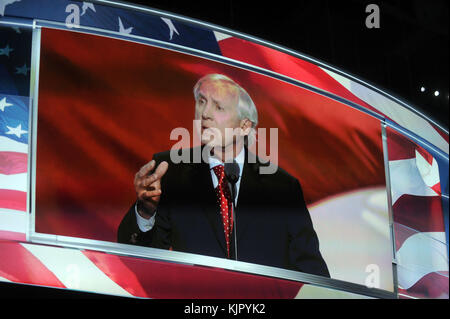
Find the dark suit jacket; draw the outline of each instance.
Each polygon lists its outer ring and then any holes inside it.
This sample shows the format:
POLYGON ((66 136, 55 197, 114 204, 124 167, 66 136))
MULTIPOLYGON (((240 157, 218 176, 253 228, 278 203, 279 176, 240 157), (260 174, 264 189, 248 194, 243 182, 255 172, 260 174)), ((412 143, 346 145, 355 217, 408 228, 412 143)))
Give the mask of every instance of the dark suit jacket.
MULTIPOLYGON (((249 163, 246 149, 246 159, 244 164, 236 211, 236 219, 238 260, 248 262, 294 270, 330 277, 327 267, 320 253, 318 239, 313 227, 311 219, 303 198, 303 194, 298 180, 279 167, 275 174, 267 175, 259 174, 260 163, 249 163)), ((169 162, 169 169, 161 181, 162 195, 157 209, 155 225, 151 231, 144 233, 139 230, 133 205, 123 219, 118 230, 118 242, 141 245, 178 251, 224 258, 227 258, 225 236, 208 163, 187 163, 173 164, 170 159, 170 151, 154 155, 157 164, 163 161, 169 162)), ((234 248, 234 240, 230 246, 234 248)))

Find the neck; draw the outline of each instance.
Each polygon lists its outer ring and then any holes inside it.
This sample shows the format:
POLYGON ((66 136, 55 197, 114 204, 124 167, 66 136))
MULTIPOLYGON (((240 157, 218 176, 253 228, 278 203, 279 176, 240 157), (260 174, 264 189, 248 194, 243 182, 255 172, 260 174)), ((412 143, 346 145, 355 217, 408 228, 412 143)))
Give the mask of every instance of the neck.
POLYGON ((228 161, 232 162, 242 150, 244 146, 244 145, 243 141, 238 141, 228 146, 222 147, 213 147, 211 151, 213 156, 215 157, 224 163, 228 161))

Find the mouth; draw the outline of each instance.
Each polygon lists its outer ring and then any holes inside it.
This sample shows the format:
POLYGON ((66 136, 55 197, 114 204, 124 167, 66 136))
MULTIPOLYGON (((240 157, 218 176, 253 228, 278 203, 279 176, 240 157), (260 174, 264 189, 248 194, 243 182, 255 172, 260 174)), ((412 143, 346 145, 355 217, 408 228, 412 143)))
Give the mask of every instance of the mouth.
POLYGON ((216 135, 216 133, 213 129, 212 127, 202 125, 201 128, 201 137, 202 141, 205 141, 210 142, 214 140, 216 135))

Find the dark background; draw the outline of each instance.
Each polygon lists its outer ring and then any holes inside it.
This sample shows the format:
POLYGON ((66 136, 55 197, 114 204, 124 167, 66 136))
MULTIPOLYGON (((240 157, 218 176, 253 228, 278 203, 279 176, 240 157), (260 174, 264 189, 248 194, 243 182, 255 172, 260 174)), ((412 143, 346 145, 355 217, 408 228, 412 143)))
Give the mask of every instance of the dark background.
POLYGON ((429 116, 448 130, 449 100, 449 63, 448 24, 449 2, 445 0, 386 0, 380 1, 342 0, 249 1, 228 0, 202 1, 157 0, 147 1, 132 0, 127 2, 139 4, 203 21, 244 33, 305 54, 337 67, 370 83, 398 97, 423 113, 429 116), (367 16, 366 6, 371 3, 379 5, 381 20, 380 29, 368 29, 365 24, 367 16), (434 96, 436 89, 441 93, 438 97, 434 96), (422 86, 426 88, 425 92, 419 91, 422 86))

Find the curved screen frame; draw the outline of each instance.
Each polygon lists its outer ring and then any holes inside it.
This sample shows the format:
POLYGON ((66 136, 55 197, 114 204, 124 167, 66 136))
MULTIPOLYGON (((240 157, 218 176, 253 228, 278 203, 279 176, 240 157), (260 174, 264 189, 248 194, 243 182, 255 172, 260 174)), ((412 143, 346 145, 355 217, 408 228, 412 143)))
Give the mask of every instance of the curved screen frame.
POLYGON ((220 268, 239 272, 290 280, 343 291, 365 295, 370 297, 391 299, 397 297, 395 282, 393 292, 335 279, 331 279, 310 274, 250 263, 200 255, 114 243, 103 241, 55 235, 35 233, 35 211, 36 159, 38 104, 40 40, 41 28, 51 28, 103 36, 154 46, 223 63, 273 77, 278 80, 284 81, 337 101, 371 116, 384 123, 383 117, 352 102, 320 89, 277 73, 217 55, 193 49, 146 38, 131 35, 125 36, 115 32, 80 26, 75 30, 66 28, 65 24, 35 19, 33 23, 33 48, 31 69, 32 79, 32 113, 31 147, 29 159, 30 185, 29 207, 31 212, 27 240, 33 243, 51 245, 88 250, 93 250, 113 254, 151 259, 160 261, 220 268))

